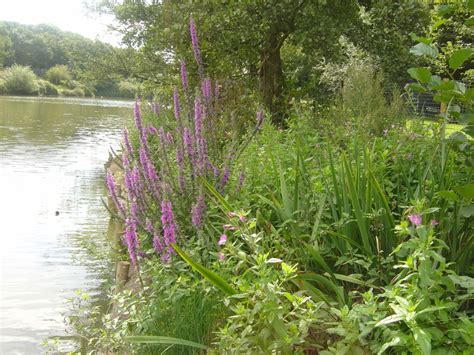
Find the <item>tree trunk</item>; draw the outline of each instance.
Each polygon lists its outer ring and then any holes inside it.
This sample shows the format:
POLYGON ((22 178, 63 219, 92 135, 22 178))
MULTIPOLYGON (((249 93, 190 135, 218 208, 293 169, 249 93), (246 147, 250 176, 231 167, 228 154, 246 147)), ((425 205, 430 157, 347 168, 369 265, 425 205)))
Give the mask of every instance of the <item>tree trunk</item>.
POLYGON ((264 48, 261 55, 260 82, 260 89, 264 105, 270 114, 271 114, 272 122, 279 126, 283 126, 285 121, 284 100, 283 94, 284 90, 284 80, 280 50, 282 42, 279 39, 279 34, 275 31, 270 34, 269 39, 264 48))

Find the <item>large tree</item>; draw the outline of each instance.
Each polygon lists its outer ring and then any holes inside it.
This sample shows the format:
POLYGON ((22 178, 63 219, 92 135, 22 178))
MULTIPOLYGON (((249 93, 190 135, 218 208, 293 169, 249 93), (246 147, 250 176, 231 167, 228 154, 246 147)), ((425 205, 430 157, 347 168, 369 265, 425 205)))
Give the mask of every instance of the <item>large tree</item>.
POLYGON ((341 34, 358 18, 358 8, 356 1, 275 0, 246 1, 229 4, 221 1, 202 1, 196 2, 164 0, 160 1, 106 1, 99 1, 99 8, 113 13, 118 23, 116 29, 123 33, 123 43, 139 50, 141 55, 140 66, 135 66, 135 71, 140 78, 146 76, 152 80, 157 81, 164 78, 163 73, 168 70, 166 63, 171 63, 177 68, 176 62, 185 58, 188 64, 192 63, 188 25, 191 15, 197 24, 204 61, 207 67, 206 72, 216 77, 224 77, 243 82, 259 91, 263 102, 277 124, 282 122, 286 104, 285 95, 287 87, 285 64, 282 58, 282 48, 288 43, 302 47, 307 54, 324 52, 323 48, 330 48, 341 34))

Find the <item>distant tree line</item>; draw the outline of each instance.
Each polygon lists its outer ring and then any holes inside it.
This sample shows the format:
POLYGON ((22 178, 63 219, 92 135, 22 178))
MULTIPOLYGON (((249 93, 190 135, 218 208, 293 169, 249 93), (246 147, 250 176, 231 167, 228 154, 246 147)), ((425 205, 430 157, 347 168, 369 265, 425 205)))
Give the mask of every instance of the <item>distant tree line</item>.
POLYGON ((113 57, 123 50, 97 40, 93 41, 75 33, 62 31, 52 25, 27 25, 11 22, 0 22, 0 70, 4 69, 0 75, 0 93, 54 95, 60 94, 66 96, 101 96, 134 97, 138 94, 139 86, 136 82, 128 80, 128 73, 115 70, 111 73, 105 65, 113 57), (29 67, 36 76, 32 76, 25 67, 29 67), (37 82, 30 82, 33 78, 37 82))

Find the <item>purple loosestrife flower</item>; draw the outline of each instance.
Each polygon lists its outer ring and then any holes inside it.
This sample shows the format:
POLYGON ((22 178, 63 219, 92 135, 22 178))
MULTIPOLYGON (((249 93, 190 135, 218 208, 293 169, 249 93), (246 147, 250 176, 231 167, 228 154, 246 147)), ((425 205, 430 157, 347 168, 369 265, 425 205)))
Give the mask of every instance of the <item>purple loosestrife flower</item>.
POLYGON ((136 222, 131 218, 127 218, 125 224, 125 241, 128 251, 131 262, 134 264, 137 262, 138 237, 136 231, 136 222))
POLYGON ((183 89, 187 96, 188 93, 189 87, 187 76, 186 64, 183 60, 180 65, 181 79, 183 89))
POLYGON ((225 258, 225 254, 221 251, 218 253, 218 257, 219 261, 223 262, 225 258))
POLYGON ((204 73, 203 72, 203 66, 201 54, 198 41, 196 26, 194 21, 192 17, 191 16, 189 26, 192 45, 194 56, 199 68, 199 74, 202 78, 204 73))
POLYGON ((183 136, 183 140, 185 149, 188 156, 192 161, 194 156, 193 139, 189 130, 186 126, 184 129, 183 136))
POLYGON ((211 94, 212 90, 211 85, 211 80, 208 78, 207 78, 202 82, 201 87, 202 95, 208 103, 211 99, 211 94))
POLYGON ((237 188, 237 192, 239 192, 243 185, 245 180, 245 173, 243 172, 241 172, 239 176, 239 179, 237 188))
POLYGON ((219 170, 216 166, 209 162, 209 164, 208 165, 213 174, 214 178, 216 178, 220 175, 220 171, 219 170))
POLYGON ((260 128, 263 123, 264 118, 264 114, 263 110, 261 110, 257 112, 257 122, 256 129, 260 129, 260 128))
POLYGON ((130 214, 133 219, 136 223, 140 223, 139 214, 139 209, 137 204, 136 201, 132 201, 130 204, 130 214))
POLYGON ((411 223, 416 226, 420 226, 422 223, 422 219, 421 215, 420 215, 414 214, 416 215, 409 215, 408 217, 411 223))
POLYGON ((159 235, 155 235, 153 238, 153 247, 155 251, 159 256, 163 250, 163 245, 161 241, 161 239, 159 235))
POLYGON ((140 106, 138 101, 136 101, 134 109, 135 124, 138 131, 141 144, 145 149, 147 149, 147 145, 146 138, 142 123, 141 115, 140 106))
POLYGON ((153 135, 159 134, 158 133, 157 129, 153 126, 149 126, 147 130, 148 132, 148 134, 153 135))
POLYGON ((199 195, 196 204, 193 205, 191 210, 192 218, 192 223, 196 228, 200 229, 202 226, 202 220, 206 207, 203 195, 199 195))
POLYGON ((170 133, 172 132, 167 132, 166 135, 166 141, 169 145, 173 145, 174 143, 174 139, 172 134, 170 133))
POLYGON ((121 157, 123 168, 124 166, 125 170, 128 170, 130 166, 130 163, 128 158, 128 154, 126 151, 122 153, 122 157, 121 157))
POLYGON ((169 245, 168 252, 172 252, 173 250, 170 244, 176 242, 176 230, 177 228, 174 219, 174 215, 172 209, 172 203, 169 201, 162 201, 161 206, 161 212, 162 214, 161 219, 163 230, 164 236, 164 240, 167 247, 169 245))
POLYGON ((228 167, 225 167, 223 173, 221 181, 221 189, 223 190, 227 184, 229 180, 230 176, 230 171, 228 167))
POLYGON ((218 244, 220 246, 226 245, 225 244, 227 241, 227 236, 226 234, 222 234, 219 239, 218 244))
POLYGON ((126 215, 125 210, 125 209, 122 203, 119 199, 117 194, 115 181, 110 171, 109 171, 106 176, 106 183, 111 197, 120 215, 124 217, 126 215))
POLYGON ((133 152, 132 147, 130 143, 128 130, 125 128, 123 131, 123 135, 124 143, 127 152, 130 157, 133 157, 133 152))
POLYGON ((438 225, 439 223, 436 219, 432 219, 431 221, 431 225, 434 226, 438 225))

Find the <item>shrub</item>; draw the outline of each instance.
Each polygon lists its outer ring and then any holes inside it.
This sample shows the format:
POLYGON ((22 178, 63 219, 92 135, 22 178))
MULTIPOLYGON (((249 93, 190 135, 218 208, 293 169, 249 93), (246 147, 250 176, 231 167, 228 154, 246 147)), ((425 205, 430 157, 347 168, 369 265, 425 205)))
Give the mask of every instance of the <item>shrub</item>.
MULTIPOLYGON (((6 92, 5 86, 5 82, 4 80, 0 78, 0 94, 5 94, 6 92)), ((0 75, 1 77, 1 72, 0 75)))
POLYGON ((67 66, 63 65, 57 65, 47 70, 45 76, 48 81, 56 85, 62 84, 63 82, 67 82, 71 80, 72 79, 71 75, 67 66))
POLYGON ((10 94, 29 95, 37 94, 39 88, 38 83, 38 79, 30 67, 14 64, 14 65, 6 69, 3 73, 4 86, 6 93, 10 94))
POLYGON ((118 88, 121 95, 125 97, 134 98, 140 93, 141 89, 140 85, 131 81, 127 80, 123 80, 118 83, 118 88))
POLYGON ((69 97, 85 97, 85 93, 84 89, 78 87, 74 89, 63 89, 60 91, 60 95, 62 96, 69 97))
POLYGON ((57 87, 48 81, 43 80, 39 80, 38 82, 39 88, 39 93, 40 95, 49 96, 57 96, 59 93, 59 91, 57 87))

